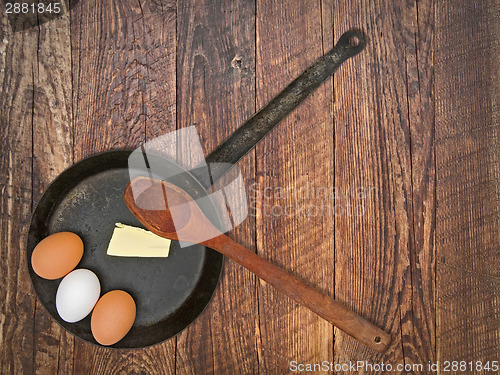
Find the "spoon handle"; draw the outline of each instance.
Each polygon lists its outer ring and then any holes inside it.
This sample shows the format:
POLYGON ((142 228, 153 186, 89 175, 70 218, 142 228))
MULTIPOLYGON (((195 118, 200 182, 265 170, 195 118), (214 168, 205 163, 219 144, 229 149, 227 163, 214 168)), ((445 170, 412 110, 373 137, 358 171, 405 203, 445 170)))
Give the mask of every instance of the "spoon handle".
POLYGON ((222 253, 237 262, 263 280, 270 284, 296 301, 302 304, 320 316, 367 346, 379 352, 385 352, 391 340, 391 336, 349 309, 343 304, 320 292, 313 287, 305 283, 291 274, 251 251, 226 236, 220 236, 207 241, 206 245, 222 253))
MULTIPOLYGON (((336 45, 328 52, 316 60, 300 75, 287 86, 275 97, 257 112, 209 154, 205 159, 207 164, 211 164, 211 180, 214 182, 221 178, 225 173, 245 155, 278 124, 336 71, 345 60, 356 55, 364 49, 366 41, 363 33, 358 30, 351 30, 344 33, 339 39, 336 45)), ((196 176, 205 187, 211 187, 211 182, 207 177, 196 176)))

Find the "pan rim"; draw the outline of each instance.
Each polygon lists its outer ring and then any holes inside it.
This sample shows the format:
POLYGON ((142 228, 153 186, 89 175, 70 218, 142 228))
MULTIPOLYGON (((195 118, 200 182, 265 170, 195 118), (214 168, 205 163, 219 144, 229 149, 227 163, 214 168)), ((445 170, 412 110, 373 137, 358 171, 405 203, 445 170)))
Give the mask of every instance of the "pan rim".
MULTIPOLYGON (((69 173, 70 171, 86 162, 115 154, 115 155, 128 156, 135 150, 126 148, 119 148, 100 152, 87 156, 67 167, 54 178, 49 184, 38 201, 33 205, 28 228, 25 236, 24 248, 26 264, 25 268, 33 291, 36 297, 50 318, 57 323, 60 327, 73 336, 84 342, 94 346, 114 350, 137 350, 146 348, 161 344, 177 336, 190 326, 201 316, 213 299, 215 293, 219 285, 223 270, 225 257, 221 254, 205 246, 205 254, 214 257, 216 261, 212 263, 215 272, 212 276, 214 279, 213 287, 206 294, 206 301, 203 302, 201 308, 195 312, 189 322, 173 334, 159 340, 155 340, 149 344, 135 347, 105 346, 95 342, 86 339, 73 332, 56 319, 47 307, 45 302, 41 299, 35 285, 34 271, 30 268, 31 260, 29 256, 30 234, 33 230, 34 220, 45 198, 48 191, 52 190, 61 180, 61 176, 69 173)), ((189 301, 189 298, 172 314, 174 314, 189 301)), ((122 167, 105 169, 107 170, 121 169, 122 167)), ((206 258, 203 267, 207 266, 207 260, 206 258)), ((102 290, 100 297, 104 294, 102 290)))

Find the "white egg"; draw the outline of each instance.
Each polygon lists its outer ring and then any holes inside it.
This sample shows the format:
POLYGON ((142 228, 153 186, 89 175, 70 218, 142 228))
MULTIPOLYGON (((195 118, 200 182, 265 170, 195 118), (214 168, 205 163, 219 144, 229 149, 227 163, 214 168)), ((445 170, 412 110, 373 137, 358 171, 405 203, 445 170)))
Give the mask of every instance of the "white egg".
POLYGON ((99 298, 100 294, 100 283, 98 277, 91 271, 87 269, 76 269, 63 278, 58 288, 56 295, 56 307, 59 315, 65 322, 73 323, 82 320, 91 312, 99 298))

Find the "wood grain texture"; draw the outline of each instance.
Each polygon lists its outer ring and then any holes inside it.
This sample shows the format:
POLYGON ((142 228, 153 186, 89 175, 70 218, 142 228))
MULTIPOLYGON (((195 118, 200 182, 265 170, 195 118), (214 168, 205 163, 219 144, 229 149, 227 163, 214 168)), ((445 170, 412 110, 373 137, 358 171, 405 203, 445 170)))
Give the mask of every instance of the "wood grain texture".
MULTIPOLYGON (((437 358, 442 361, 458 359, 468 361, 498 360, 500 342, 499 294, 500 290, 500 220, 499 190, 500 184, 500 130, 498 98, 498 77, 500 54, 498 40, 500 6, 495 0, 475 3, 459 1, 452 3, 439 3, 436 8, 435 64, 437 212, 436 244, 437 252, 437 358)), ((480 373, 474 369, 471 374, 480 373)))
MULTIPOLYGON (((178 1, 177 20, 178 30, 177 83, 178 128, 195 125, 206 155, 255 112, 255 95, 254 68, 255 56, 254 1, 235 2, 230 0, 212 1, 178 1)), ((220 283, 212 301, 201 316, 179 336, 177 350, 177 372, 181 374, 238 373, 250 374, 260 372, 256 346, 257 303, 255 278, 251 273, 230 261, 226 260, 220 283)), ((251 218, 228 235, 251 249, 255 248, 255 220, 251 218)), ((248 188, 254 181, 254 157, 252 152, 238 163, 248 188)), ((224 183, 224 178, 216 187, 224 183)))
POLYGON ((6 17, 2 17, 0 23, 0 80, 1 84, 0 109, 0 193, 0 296, 1 303, 0 312, 0 373, 20 374, 33 373, 35 369, 33 354, 35 298, 27 275, 24 248, 24 241, 29 223, 32 201, 32 164, 33 82, 36 71, 36 56, 38 36, 38 30, 32 29, 16 33, 12 32, 6 17))
MULTIPOLYGON (((321 206, 332 203, 325 192, 311 199, 304 199, 304 194, 311 193, 311 188, 323 187, 328 190, 333 184, 333 131, 330 107, 332 99, 331 87, 328 83, 320 88, 280 124, 256 148, 257 198, 257 250, 259 254, 333 297, 334 265, 334 218, 321 206)), ((319 1, 308 2, 257 1, 257 46, 256 67, 257 107, 261 107, 297 76, 318 57, 326 52, 322 40, 321 7, 319 1)), ((330 324, 288 298, 260 280, 259 287, 259 357, 262 373, 282 373, 288 371, 290 361, 294 360, 303 363, 325 360, 333 360, 333 328, 330 324)))
POLYGON ((142 101, 144 90, 141 80, 137 49, 142 40, 135 37, 136 30, 142 28, 141 9, 137 3, 132 6, 128 3, 115 3, 105 6, 98 2, 86 2, 77 4, 74 10, 74 18, 71 26, 74 37, 72 41, 74 101, 76 106, 75 111, 75 143, 79 146, 75 153, 75 161, 92 154, 109 149, 118 148, 132 148, 145 140, 145 125, 142 101))
POLYGON ((411 161, 411 178, 412 222, 409 253, 409 266, 407 270, 405 289, 401 309, 401 323, 404 363, 409 365, 434 363, 436 359, 435 277, 435 263, 436 255, 435 242, 436 210, 435 139, 434 98, 434 37, 435 19, 434 10, 435 2, 431 0, 422 0, 410 4, 403 19, 405 41, 406 84, 411 161))
MULTIPOLYGON (((345 195, 337 201, 346 211, 336 219, 336 296, 361 315, 392 334, 392 346, 383 356, 368 352, 356 342, 339 331, 335 336, 335 362, 343 363, 362 358, 372 363, 410 364, 414 362, 419 363, 427 357, 428 343, 422 341, 419 331, 428 318, 433 321, 433 308, 420 298, 419 291, 432 292, 432 280, 426 279, 424 285, 413 285, 413 276, 422 265, 415 263, 432 259, 432 247, 415 249, 415 216, 413 186, 412 162, 414 158, 411 151, 412 137, 421 133, 428 134, 428 125, 417 115, 415 99, 408 92, 408 78, 420 74, 416 62, 415 33, 418 27, 415 5, 408 2, 391 4, 381 1, 362 1, 354 2, 336 2, 334 14, 334 29, 337 37, 346 29, 357 26, 365 30, 370 39, 366 49, 358 58, 348 61, 335 77, 335 139, 336 151, 335 186, 345 195), (412 314, 415 308, 425 315, 421 318, 412 314)), ((423 157, 432 150, 432 145, 428 145, 414 156, 423 157)), ((419 178, 428 171, 422 168, 414 178, 419 178)), ((433 263, 424 263, 422 268, 427 272, 433 263)), ((423 196, 416 194, 419 200, 428 198, 424 189, 423 196)), ((365 373, 384 373, 379 370, 365 370, 365 373)), ((423 333, 425 341, 429 339, 428 333, 423 333)))
MULTIPOLYGON (((135 148, 145 141, 161 134, 175 129, 176 114, 175 77, 175 51, 176 17, 175 3, 169 1, 139 2, 127 2, 106 3, 96 2, 81 2, 74 8, 74 16, 71 23, 72 43, 74 101, 75 105, 75 160, 104 150, 120 148, 135 148)), ((79 373, 171 373, 175 371, 175 339, 160 345, 140 351, 127 350, 117 351, 94 347, 79 341, 75 345, 75 370, 79 373)))
POLYGON ((425 364, 436 361, 436 317, 435 294, 436 290, 435 279, 436 256, 435 239, 436 217, 436 191, 434 97, 434 33, 435 23, 434 10, 435 2, 431 0, 423 0, 412 3, 408 8, 407 16, 403 18, 405 40, 406 88, 408 107, 408 122, 410 135, 412 220, 409 274, 406 275, 408 281, 405 286, 407 293, 403 295, 401 330, 405 364, 425 364))

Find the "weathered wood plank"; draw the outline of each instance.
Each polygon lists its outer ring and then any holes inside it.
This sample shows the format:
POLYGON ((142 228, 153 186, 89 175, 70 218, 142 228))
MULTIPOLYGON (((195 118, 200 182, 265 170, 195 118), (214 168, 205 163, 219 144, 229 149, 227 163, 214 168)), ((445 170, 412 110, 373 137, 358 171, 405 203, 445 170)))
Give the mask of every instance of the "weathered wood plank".
MULTIPOLYGON (((427 126, 415 118, 410 118, 407 87, 407 56, 411 63, 416 58, 409 48, 409 36, 413 33, 414 9, 408 4, 391 4, 381 1, 338 2, 334 12, 335 34, 337 38, 346 30, 352 27, 363 28, 369 39, 366 50, 345 64, 335 77, 336 104, 335 108, 336 158, 335 179, 337 188, 346 194, 337 201, 346 210, 336 219, 336 296, 362 315, 392 335, 392 344, 385 354, 373 353, 340 331, 336 331, 335 350, 335 363, 343 363, 363 359, 373 363, 388 362, 395 366, 406 361, 406 349, 413 350, 413 337, 408 336, 415 324, 410 301, 412 290, 411 284, 412 264, 414 214, 412 196, 411 122, 416 121, 416 129, 427 126)), ((419 355, 412 352, 411 357, 418 361, 419 355)), ((374 369, 364 373, 383 373, 374 369)))
POLYGON ((31 179, 32 163, 33 89, 33 82, 37 67, 36 62, 38 28, 33 28, 14 34, 8 23, 7 17, 3 16, 0 20, 0 168, 0 263, 0 346, 0 374, 21 374, 34 373, 33 353, 35 298, 26 270, 25 254, 24 250, 32 203, 32 183, 31 179))
MULTIPOLYGON (((140 116, 145 125, 145 140, 147 141, 176 129, 176 50, 177 46, 176 33, 176 0, 149 1, 140 0, 139 4, 141 13, 141 17, 137 28, 134 27, 134 36, 138 43, 135 51, 138 71, 137 76, 139 89, 135 89, 141 93, 141 108, 140 116)), ((168 374, 175 373, 176 353, 176 338, 159 345, 134 352, 134 361, 138 373, 153 374, 168 374)))
MULTIPOLYGON (((257 189, 257 249, 260 254, 305 280, 319 289, 333 296, 334 268, 334 217, 326 207, 332 203, 329 193, 334 184, 333 177, 333 130, 331 112, 332 94, 331 83, 322 86, 256 147, 257 189), (323 189, 321 193, 312 195, 318 188, 323 189)), ((321 1, 306 2, 257 1, 257 58, 256 67, 257 107, 261 107, 297 76, 329 47, 331 42, 323 45, 321 1)), ((290 360, 303 363, 333 360, 333 329, 331 325, 263 282, 259 282, 259 357, 262 373, 284 373, 290 370, 290 360)))
MULTIPOLYGON (((175 3, 168 1, 154 2, 118 3, 80 2, 75 9, 72 21, 72 44, 75 115, 75 160, 104 150, 120 148, 133 148, 145 141, 163 133, 175 129, 175 34, 175 3)), ((130 373, 173 373, 175 369, 175 339, 161 345, 139 351, 128 350, 118 351, 94 347, 79 341, 75 344, 75 371, 82 373, 108 373, 124 371, 130 373)))
POLYGON ((142 69, 137 59, 142 41, 135 37, 135 33, 143 27, 141 10, 138 4, 122 3, 105 4, 98 2, 81 2, 73 9, 74 17, 71 23, 72 43, 75 114, 75 161, 92 154, 114 148, 133 148, 145 140, 145 122, 142 103, 145 89, 141 75, 142 69))
MULTIPOLYGON (((178 59, 177 68, 178 128, 196 125, 205 153, 209 152, 255 112, 255 95, 254 70, 255 54, 254 1, 190 1, 178 1, 177 21, 178 27, 178 59)), ((220 283, 212 301, 203 314, 184 332, 178 338, 177 372, 182 373, 204 374, 209 373, 257 373, 259 366, 256 350, 256 339, 257 305, 255 289, 255 277, 246 270, 230 261, 226 261, 220 283)), ((251 217, 229 235, 252 250, 255 246, 255 219, 251 217)), ((254 157, 253 152, 238 163, 248 188, 254 181, 254 157)))
MULTIPOLYGON (((33 61, 35 67, 33 81, 34 88, 33 127, 33 169, 32 173, 33 189, 33 203, 37 202, 53 179, 73 162, 73 120, 71 65, 70 17, 64 8, 65 15, 60 18, 39 26, 37 59, 33 61)), ((36 372, 42 374, 65 374, 73 372, 73 359, 74 337, 66 332, 54 321, 37 299, 35 318, 34 358, 36 372)))
MULTIPOLYGON (((144 118, 139 119, 141 98, 138 88, 138 74, 133 33, 134 27, 140 17, 140 9, 130 8, 126 3, 105 4, 97 2, 80 2, 73 10, 74 15, 71 25, 71 33, 75 36, 72 40, 74 117, 75 125, 74 131, 75 161, 104 150, 123 147, 134 147, 144 140, 144 118)), ((113 351, 92 346, 80 341, 75 341, 75 373, 108 373, 129 367, 134 368, 133 351, 113 351)))
MULTIPOLYGON (((500 257, 500 115, 498 81, 499 83, 500 51, 498 35, 500 31, 499 4, 495 1, 473 2, 458 1, 450 3, 439 2, 436 7, 435 64, 437 211, 436 243, 437 251, 437 359, 441 361, 479 361, 498 360, 498 349, 500 345, 499 293, 500 257)), ((482 373, 474 368, 471 374, 482 373)))
POLYGON ((410 263, 405 276, 405 288, 401 302, 401 324, 404 361, 406 365, 425 365, 436 362, 435 320, 435 210, 436 206, 435 195, 435 146, 434 97, 433 62, 434 0, 425 0, 408 4, 402 19, 403 25, 401 32, 404 39, 406 71, 406 88, 408 105, 411 160, 411 178, 412 222, 409 253, 410 263))

